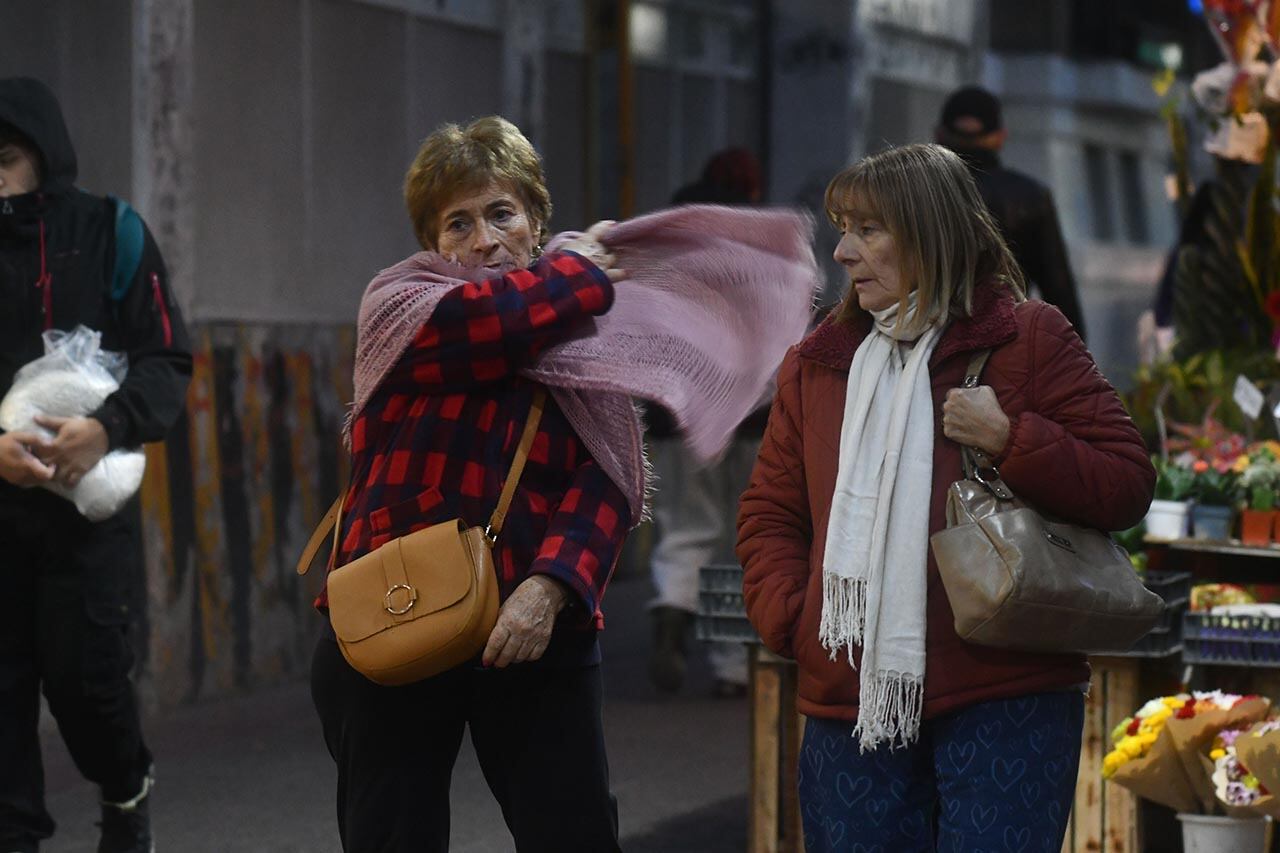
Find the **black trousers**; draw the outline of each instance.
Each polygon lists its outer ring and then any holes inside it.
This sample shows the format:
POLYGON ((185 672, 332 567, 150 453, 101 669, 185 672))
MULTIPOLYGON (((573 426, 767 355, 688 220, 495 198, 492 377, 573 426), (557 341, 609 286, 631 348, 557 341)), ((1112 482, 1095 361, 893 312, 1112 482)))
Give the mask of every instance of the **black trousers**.
POLYGON ((328 748, 338 767, 337 817, 344 850, 350 853, 445 853, 449 846, 449 792, 451 775, 464 730, 468 725, 483 774, 500 807, 520 853, 612 853, 619 852, 616 803, 609 791, 602 719, 602 681, 599 665, 560 667, 535 664, 490 671, 469 664, 412 685, 388 688, 372 683, 348 666, 329 631, 319 640, 313 661, 312 688, 328 748))
POLYGON ((38 733, 41 688, 73 760, 84 777, 100 786, 105 801, 125 801, 139 794, 151 759, 142 737, 136 698, 130 676, 134 660, 128 637, 139 576, 139 538, 130 512, 96 525, 79 515, 71 504, 34 489, 19 508, 0 503, 0 850, 30 849, 53 833, 54 823, 45 807, 43 770, 38 733))

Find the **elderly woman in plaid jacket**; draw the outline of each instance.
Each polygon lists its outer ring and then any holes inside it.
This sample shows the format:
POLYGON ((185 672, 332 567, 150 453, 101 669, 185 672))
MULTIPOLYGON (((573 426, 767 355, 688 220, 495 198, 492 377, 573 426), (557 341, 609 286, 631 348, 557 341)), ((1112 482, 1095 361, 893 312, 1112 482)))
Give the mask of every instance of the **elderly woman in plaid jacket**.
MULTIPOLYGON (((552 397, 548 401, 494 558, 503 604, 483 657, 408 687, 381 687, 348 666, 328 629, 318 643, 313 662, 313 692, 328 748, 338 767, 337 815, 344 849, 354 851, 447 851, 450 776, 467 725, 482 768, 520 851, 605 852, 618 849, 616 807, 609 790, 601 713, 600 601, 634 513, 625 494, 594 460, 552 397)), ((538 154, 513 124, 492 116, 466 126, 445 126, 426 139, 406 178, 405 196, 422 247, 485 275, 447 292, 357 413, 351 427, 352 473, 336 562, 343 564, 419 527, 453 518, 482 523, 496 503, 538 384, 516 372, 544 350, 610 308, 619 273, 591 230, 559 251, 539 255, 551 208, 538 154)))

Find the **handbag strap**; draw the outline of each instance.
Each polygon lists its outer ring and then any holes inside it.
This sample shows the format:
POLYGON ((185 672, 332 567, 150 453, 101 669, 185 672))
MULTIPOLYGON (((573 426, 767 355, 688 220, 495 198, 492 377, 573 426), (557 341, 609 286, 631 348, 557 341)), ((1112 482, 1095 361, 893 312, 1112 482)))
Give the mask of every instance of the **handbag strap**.
MULTIPOLYGON (((1001 479, 998 468, 986 452, 974 447, 964 446, 962 450, 962 464, 965 477, 978 482, 988 489, 991 494, 1000 500, 1011 500, 1014 496, 1001 479)), ((967 366, 962 388, 971 389, 979 387, 982 373, 992 353, 992 349, 988 348, 974 353, 967 366)))
MULTIPOLYGON (((529 455, 545 407, 546 391, 543 386, 538 386, 510 469, 497 505, 485 530, 485 535, 492 547, 501 530, 529 455)), ((296 566, 296 573, 305 576, 330 529, 333 533, 331 560, 337 555, 345 490, 331 505, 312 534, 296 566)))

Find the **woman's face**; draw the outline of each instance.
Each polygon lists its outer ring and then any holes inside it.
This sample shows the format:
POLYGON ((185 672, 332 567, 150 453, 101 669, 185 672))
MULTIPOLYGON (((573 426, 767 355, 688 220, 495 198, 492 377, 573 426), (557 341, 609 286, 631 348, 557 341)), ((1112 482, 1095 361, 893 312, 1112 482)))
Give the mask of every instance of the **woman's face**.
POLYGON ((529 266, 541 225, 531 220, 519 195, 503 184, 493 182, 483 189, 462 191, 443 206, 436 248, 441 255, 451 257, 466 267, 484 267, 502 272, 529 266))
POLYGON ((839 223, 842 235, 834 252, 834 259, 848 271, 860 307, 868 311, 880 311, 894 306, 910 290, 900 278, 899 253, 894 237, 881 222, 866 215, 852 213, 842 216, 839 223))

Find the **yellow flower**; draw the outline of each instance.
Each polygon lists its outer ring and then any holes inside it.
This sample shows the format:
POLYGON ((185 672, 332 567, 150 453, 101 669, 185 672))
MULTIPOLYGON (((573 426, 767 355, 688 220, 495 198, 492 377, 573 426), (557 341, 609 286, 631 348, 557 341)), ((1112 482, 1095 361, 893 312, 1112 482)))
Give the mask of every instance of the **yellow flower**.
POLYGON ((1237 474, 1243 474, 1249 467, 1251 463, 1248 457, 1244 455, 1240 455, 1232 466, 1232 471, 1237 474))
POLYGON ((1126 756, 1118 751, 1113 751, 1105 756, 1102 771, 1104 778, 1110 778, 1128 760, 1126 756))
POLYGON ((1141 756, 1144 752, 1144 748, 1141 740, 1137 737, 1127 737, 1119 746, 1119 750, 1124 753, 1127 758, 1136 758, 1141 756))
POLYGON ((1158 738, 1158 733, 1154 732, 1148 732, 1144 733, 1140 733, 1138 737, 1144 748, 1150 748, 1158 738))
POLYGON ((1209 756, 1212 760, 1216 761, 1226 756, 1226 752, 1224 749, 1218 748, 1220 749, 1215 749, 1210 752, 1209 756))

